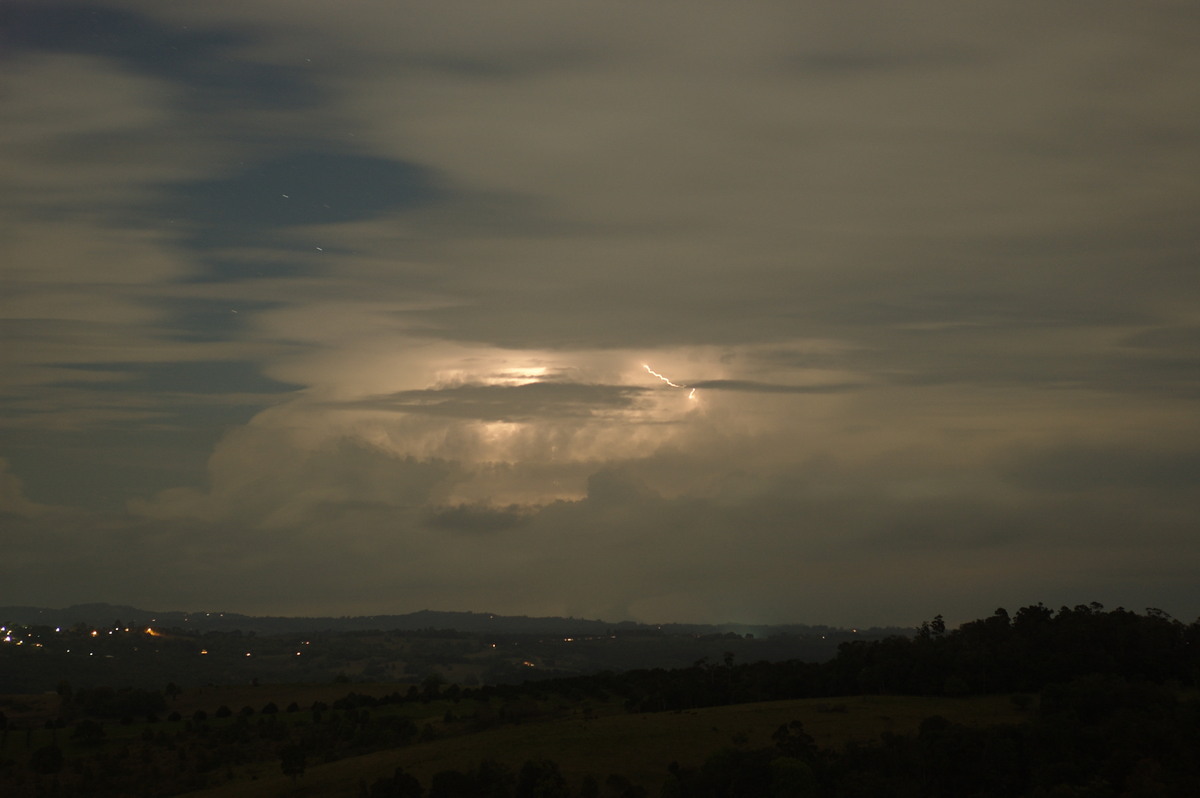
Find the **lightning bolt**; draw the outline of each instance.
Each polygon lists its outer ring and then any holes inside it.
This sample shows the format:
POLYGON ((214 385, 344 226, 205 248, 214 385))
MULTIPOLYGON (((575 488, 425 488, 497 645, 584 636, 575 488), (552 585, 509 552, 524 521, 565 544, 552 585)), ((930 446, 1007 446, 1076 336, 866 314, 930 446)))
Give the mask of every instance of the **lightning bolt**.
MULTIPOLYGON (((675 383, 665 376, 653 370, 646 364, 642 364, 645 371, 673 388, 686 389, 688 386, 675 383)), ((696 399, 696 389, 691 387, 688 396, 689 399, 696 399)))
POLYGON ((670 386, 676 388, 683 388, 687 386, 677 384, 673 382, 665 376, 651 369, 647 364, 643 364, 643 368, 650 374, 656 377, 670 386))

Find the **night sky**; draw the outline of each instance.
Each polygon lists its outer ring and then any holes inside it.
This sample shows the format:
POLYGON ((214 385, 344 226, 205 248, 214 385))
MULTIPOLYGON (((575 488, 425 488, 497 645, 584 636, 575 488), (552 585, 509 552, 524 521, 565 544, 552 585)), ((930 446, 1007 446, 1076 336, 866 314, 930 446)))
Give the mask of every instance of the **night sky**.
POLYGON ((252 0, 66 2, 5 0, 0 22, 0 603, 58 606, 87 601, 266 614, 377 614, 432 609, 643 620, 915 625, 939 613, 958 621, 1036 602, 1160 608, 1188 622, 1200 612, 1200 11, 1193 2, 448 2, 252 0))

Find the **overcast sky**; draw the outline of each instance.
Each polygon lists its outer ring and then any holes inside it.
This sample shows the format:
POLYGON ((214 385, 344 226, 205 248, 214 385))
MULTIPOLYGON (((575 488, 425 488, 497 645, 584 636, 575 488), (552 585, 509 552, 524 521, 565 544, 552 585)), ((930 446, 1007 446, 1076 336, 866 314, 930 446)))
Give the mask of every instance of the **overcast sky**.
POLYGON ((402 2, 387 0, 207 0, 203 2, 6 0, 0 21, 0 604, 130 603, 141 607, 282 614, 369 614, 432 609, 643 620, 915 625, 939 613, 957 622, 1029 603, 1158 607, 1188 622, 1200 613, 1200 12, 1193 2, 402 2))

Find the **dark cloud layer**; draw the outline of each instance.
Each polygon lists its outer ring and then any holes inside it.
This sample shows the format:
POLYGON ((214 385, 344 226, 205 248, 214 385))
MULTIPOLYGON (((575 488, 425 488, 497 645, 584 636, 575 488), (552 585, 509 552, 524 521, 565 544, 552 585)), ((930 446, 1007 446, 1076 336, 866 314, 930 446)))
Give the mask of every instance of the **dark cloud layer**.
POLYGON ((865 386, 851 383, 840 383, 805 385, 787 385, 759 382, 748 380, 705 380, 689 384, 689 388, 713 390, 742 391, 756 393, 791 393, 795 394, 814 393, 835 393, 859 389, 865 386))
POLYGON ((13 53, 28 52, 66 53, 100 57, 120 64, 123 68, 180 85, 183 105, 197 111, 233 106, 260 108, 315 106, 321 95, 314 82, 299 69, 244 58, 239 53, 256 39, 249 30, 234 28, 193 29, 160 21, 141 10, 115 7, 104 3, 44 2, 17 0, 5 4, 3 39, 13 53))
POLYGON ((588 385, 552 382, 533 382, 527 384, 511 386, 495 385, 469 385, 398 392, 390 396, 358 402, 357 406, 401 412, 487 420, 528 421, 575 416, 589 416, 602 411, 632 408, 644 388, 614 385, 588 385))
POLYGON ((249 165, 228 176, 173 185, 170 192, 174 197, 167 212, 196 229, 191 242, 197 245, 228 246, 280 229, 354 222, 431 201, 438 194, 426 169, 397 160, 365 155, 324 151, 320 152, 299 152, 249 165))
POLYGON ((1195 578, 1200 438, 1200 284, 1195 279, 1200 158, 1198 18, 1175 3, 1099 4, 1086 12, 1027 3, 996 10, 945 2, 694 4, 688 11, 638 4, 348 2, 337 7, 280 0, 46 2, 4 3, 0 161, 0 603, 60 605, 85 600, 282 613, 399 612, 423 607, 629 619, 917 623, 938 613, 966 618, 1029 602, 1159 606, 1185 619, 1200 614, 1195 578))

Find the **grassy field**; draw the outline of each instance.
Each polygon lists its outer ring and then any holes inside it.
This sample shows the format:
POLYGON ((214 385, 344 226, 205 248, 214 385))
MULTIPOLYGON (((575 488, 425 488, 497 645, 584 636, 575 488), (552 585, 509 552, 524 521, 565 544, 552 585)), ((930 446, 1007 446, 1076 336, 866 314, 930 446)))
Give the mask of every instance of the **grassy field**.
POLYGON ((222 787, 190 794, 199 798, 244 798, 267 796, 358 796, 360 779, 370 783, 402 766, 428 786, 430 777, 440 770, 474 768, 482 758, 491 758, 517 768, 527 759, 553 759, 576 788, 587 773, 602 781, 611 773, 619 773, 657 793, 669 763, 676 761, 685 766, 699 766, 710 753, 725 747, 764 747, 771 744, 770 735, 779 725, 799 719, 821 747, 840 747, 851 741, 873 739, 885 732, 905 733, 915 731, 922 719, 937 714, 955 722, 977 726, 1020 722, 1028 716, 1016 709, 1008 697, 938 698, 875 696, 758 703, 671 713, 635 714, 601 714, 591 719, 576 717, 508 726, 312 766, 295 782, 281 774, 276 762, 245 769, 239 779, 222 787))

